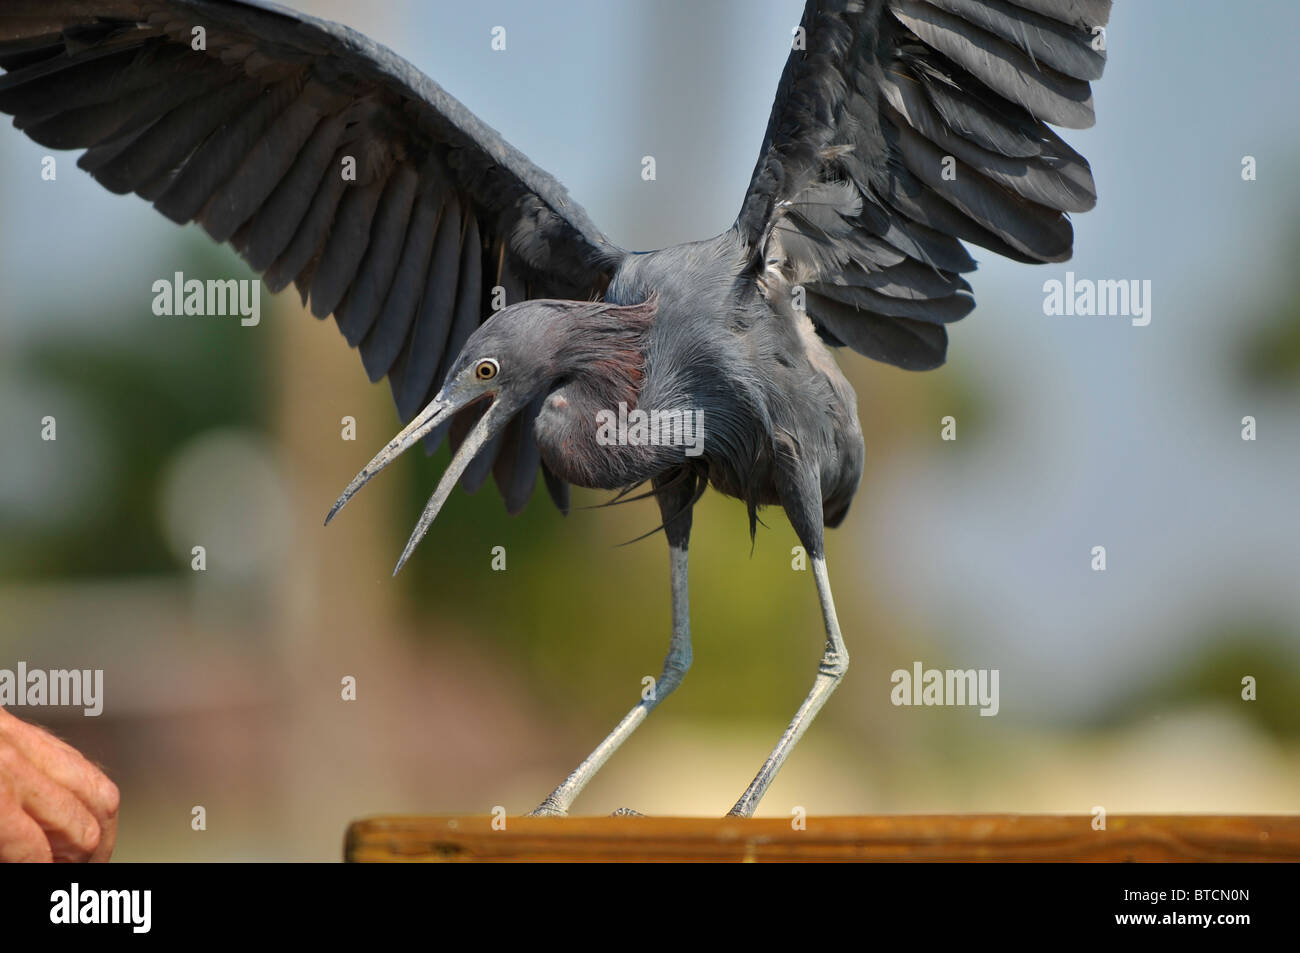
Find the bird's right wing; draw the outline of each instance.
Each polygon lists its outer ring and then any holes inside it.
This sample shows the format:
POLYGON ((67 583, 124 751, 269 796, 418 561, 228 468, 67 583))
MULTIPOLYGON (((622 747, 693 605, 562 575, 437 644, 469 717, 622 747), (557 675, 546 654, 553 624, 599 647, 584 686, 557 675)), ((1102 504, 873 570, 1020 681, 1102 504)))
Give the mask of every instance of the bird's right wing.
POLYGON ((948 344, 945 324, 967 315, 974 304, 962 274, 976 267, 960 239, 1024 262, 1060 262, 1071 255, 1073 231, 1066 213, 1084 211, 1096 204, 1095 188, 1088 163, 1046 125, 1082 128, 1094 123, 1090 82, 1100 77, 1105 63, 1104 29, 1112 0, 808 0, 799 35, 782 77, 761 154, 735 228, 754 256, 760 287, 771 301, 802 286, 807 313, 824 339, 909 370, 942 365, 948 344))
MULTIPOLYGON (((431 399, 469 335, 490 312, 494 286, 503 287, 507 304, 529 297, 591 298, 602 293, 623 253, 606 240, 561 186, 413 66, 354 31, 259 0, 0 0, 0 106, 30 138, 53 149, 86 149, 78 164, 114 193, 138 193, 176 223, 198 221, 217 241, 230 242, 275 291, 293 282, 318 318, 332 314, 349 345, 358 349, 371 381, 387 376, 404 423, 431 399)), ((492 471, 512 513, 526 503, 541 463, 530 425, 540 405, 522 411, 496 444, 486 447, 465 476, 470 485, 492 471)), ((567 487, 545 474, 556 504, 567 507, 567 487)))

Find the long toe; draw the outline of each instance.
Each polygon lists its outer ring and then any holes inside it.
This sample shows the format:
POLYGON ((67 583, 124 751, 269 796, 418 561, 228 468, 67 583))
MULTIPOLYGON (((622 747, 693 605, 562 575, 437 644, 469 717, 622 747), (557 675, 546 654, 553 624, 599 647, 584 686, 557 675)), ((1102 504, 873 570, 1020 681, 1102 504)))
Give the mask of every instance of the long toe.
POLYGON ((531 817, 560 817, 567 816, 567 811, 557 806, 549 798, 525 816, 531 817))
POLYGON ((625 816, 633 816, 640 817, 647 816, 631 808, 623 807, 614 811, 610 816, 614 817, 625 816))

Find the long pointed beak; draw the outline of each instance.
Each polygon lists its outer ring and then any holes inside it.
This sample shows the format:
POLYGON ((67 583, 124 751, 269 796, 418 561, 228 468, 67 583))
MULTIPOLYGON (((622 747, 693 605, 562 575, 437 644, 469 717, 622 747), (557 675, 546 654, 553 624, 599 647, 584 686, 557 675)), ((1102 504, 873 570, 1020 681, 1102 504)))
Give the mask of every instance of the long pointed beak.
MULTIPOLYGON (((500 401, 494 399, 453 458, 426 506, 392 574, 400 571, 438 514, 460 477, 481 448, 491 439, 500 401)), ((438 398, 434 400, 353 478, 324 519, 326 526, 350 499, 374 476, 452 415, 465 406, 438 398)))

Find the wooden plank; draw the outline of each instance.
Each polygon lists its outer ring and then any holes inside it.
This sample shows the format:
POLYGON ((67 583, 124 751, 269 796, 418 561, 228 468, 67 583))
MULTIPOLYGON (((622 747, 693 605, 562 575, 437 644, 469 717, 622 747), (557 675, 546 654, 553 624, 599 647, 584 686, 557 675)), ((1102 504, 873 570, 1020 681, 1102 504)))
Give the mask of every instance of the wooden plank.
POLYGON ((638 817, 504 818, 505 830, 494 829, 492 816, 377 817, 353 822, 346 835, 345 860, 356 862, 681 861, 726 862, 769 861, 1009 861, 1018 862, 1199 861, 1300 861, 1300 817, 1279 815, 1249 816, 1137 815, 1107 817, 1105 830, 1094 830, 1092 816, 1024 815, 896 815, 880 816, 806 817, 806 829, 795 829, 793 819, 638 817))

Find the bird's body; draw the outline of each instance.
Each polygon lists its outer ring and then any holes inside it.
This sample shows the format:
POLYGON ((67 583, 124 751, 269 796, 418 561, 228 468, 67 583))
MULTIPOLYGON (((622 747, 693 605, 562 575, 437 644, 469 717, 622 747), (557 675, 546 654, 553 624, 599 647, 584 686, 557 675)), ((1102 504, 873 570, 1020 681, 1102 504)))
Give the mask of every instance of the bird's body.
POLYGON ((582 359, 563 364, 565 380, 547 396, 534 427, 543 461, 554 474, 575 485, 595 489, 624 490, 681 468, 721 493, 743 500, 750 508, 784 504, 783 488, 791 485, 789 470, 803 459, 815 462, 828 526, 839 525, 862 475, 864 450, 853 391, 806 315, 779 314, 746 276, 753 257, 733 230, 709 240, 626 257, 614 276, 605 300, 626 307, 649 301, 644 323, 621 318, 611 333, 601 334, 561 309, 552 313, 555 326, 539 337, 539 347, 582 348, 582 359), (702 454, 691 456, 683 444, 599 444, 592 422, 601 410, 616 411, 622 404, 627 410, 701 412, 704 435, 702 454))
POLYGON ((335 504, 331 517, 380 470, 419 441, 431 452, 449 434, 455 451, 397 565, 400 570, 458 482, 475 489, 491 472, 511 513, 526 506, 539 471, 553 503, 567 513, 570 485, 621 491, 650 482, 670 551, 673 628, 661 678, 536 812, 561 815, 608 757, 679 683, 692 662, 686 564, 693 506, 707 486, 746 502, 752 536, 759 506, 781 505, 807 552, 822 609, 826 646, 810 693, 732 813, 747 816, 849 666, 825 565, 824 530, 843 521, 862 475, 865 451, 854 395, 831 353, 832 346, 913 371, 937 367, 947 358, 947 326, 975 307, 963 275, 976 267, 963 241, 1025 263, 1065 261, 1073 249, 1069 213, 1090 209, 1097 199, 1089 165, 1046 124, 1080 129, 1094 122, 1090 82, 1102 74, 1110 0, 808 0, 776 96, 764 143, 734 226, 716 238, 640 254, 610 243, 560 185, 412 65, 353 31, 261 0, 0 0, 0 106, 28 136, 52 149, 85 148, 78 164, 114 193, 137 193, 178 224, 193 221, 238 250, 274 292, 294 283, 317 318, 332 315, 373 381, 387 376, 404 429, 362 470, 335 504), (647 415, 694 440, 609 438, 611 416, 647 415))

